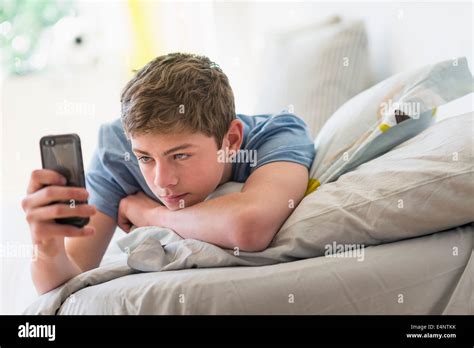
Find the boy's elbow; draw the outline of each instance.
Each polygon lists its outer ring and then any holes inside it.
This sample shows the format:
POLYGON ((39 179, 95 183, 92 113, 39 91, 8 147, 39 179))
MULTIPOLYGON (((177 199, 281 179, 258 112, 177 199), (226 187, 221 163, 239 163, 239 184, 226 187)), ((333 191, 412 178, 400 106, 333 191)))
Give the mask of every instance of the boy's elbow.
POLYGON ((250 252, 257 252, 265 250, 268 247, 269 243, 265 241, 264 241, 260 238, 256 238, 252 236, 249 235, 249 233, 243 232, 242 233, 238 233, 238 234, 235 239, 235 247, 233 248, 237 247, 239 251, 250 252))
MULTIPOLYGON (((239 251, 252 252, 257 252, 265 250, 269 245, 272 239, 273 238, 268 238, 268 230, 259 227, 252 218, 248 216, 246 217, 241 217, 236 224, 236 228, 233 236, 234 248, 237 247, 239 251)), ((273 237, 274 233, 270 236, 273 237)))

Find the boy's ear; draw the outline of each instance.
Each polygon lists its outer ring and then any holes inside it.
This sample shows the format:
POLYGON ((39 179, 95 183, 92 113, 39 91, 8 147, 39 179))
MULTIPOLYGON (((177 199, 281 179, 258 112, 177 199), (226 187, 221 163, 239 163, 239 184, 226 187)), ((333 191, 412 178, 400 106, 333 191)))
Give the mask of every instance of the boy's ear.
POLYGON ((225 137, 224 136, 223 147, 225 148, 229 147, 229 150, 239 150, 241 146, 243 139, 243 125, 241 121, 237 119, 236 119, 231 122, 229 129, 225 137))

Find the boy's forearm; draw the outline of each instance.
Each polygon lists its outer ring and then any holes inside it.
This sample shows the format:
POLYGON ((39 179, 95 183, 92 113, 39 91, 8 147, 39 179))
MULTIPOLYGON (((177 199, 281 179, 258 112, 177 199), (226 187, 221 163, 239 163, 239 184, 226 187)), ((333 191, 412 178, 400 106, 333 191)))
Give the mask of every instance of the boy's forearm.
POLYGON ((190 207, 172 211, 162 207, 155 213, 150 222, 154 225, 170 228, 184 238, 196 239, 214 244, 224 248, 232 249, 238 246, 238 234, 245 222, 245 213, 248 209, 245 199, 242 193, 238 192, 229 194, 199 203, 190 207))
POLYGON ((38 293, 40 295, 50 291, 74 277, 82 273, 81 269, 71 260, 65 252, 55 257, 48 259, 44 259, 38 258, 31 261, 31 271, 33 282, 38 293))

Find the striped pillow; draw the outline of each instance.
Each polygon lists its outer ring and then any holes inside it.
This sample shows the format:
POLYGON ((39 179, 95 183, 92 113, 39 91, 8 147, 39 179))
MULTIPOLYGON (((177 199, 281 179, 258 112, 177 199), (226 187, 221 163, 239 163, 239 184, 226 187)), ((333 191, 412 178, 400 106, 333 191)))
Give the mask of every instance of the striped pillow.
POLYGON ((299 116, 306 122, 313 137, 315 137, 326 121, 341 105, 352 97, 370 86, 371 82, 369 70, 368 44, 364 23, 360 21, 343 22, 339 17, 333 17, 324 22, 296 29, 290 31, 267 34, 266 39, 265 59, 266 63, 261 75, 262 88, 257 99, 256 113, 275 113, 284 109, 299 116))

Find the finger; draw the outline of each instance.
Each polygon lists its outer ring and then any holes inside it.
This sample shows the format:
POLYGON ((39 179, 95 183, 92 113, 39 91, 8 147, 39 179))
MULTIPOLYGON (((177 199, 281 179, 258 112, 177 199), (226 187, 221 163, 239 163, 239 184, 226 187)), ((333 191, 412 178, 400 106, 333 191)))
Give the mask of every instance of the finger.
POLYGON ((131 224, 129 220, 122 216, 119 216, 118 221, 118 225, 124 232, 128 233, 130 232, 131 224))
POLYGON ((81 228, 75 226, 69 225, 61 225, 54 223, 48 223, 44 224, 39 232, 34 232, 32 238, 33 236, 33 244, 40 244, 49 239, 53 237, 57 237, 61 236, 68 237, 82 237, 89 236, 95 233, 95 228, 91 226, 85 226, 81 228))
POLYGON ((35 192, 44 186, 49 185, 65 185, 67 182, 66 178, 57 172, 53 170, 45 169, 37 169, 39 170, 34 170, 31 174, 29 185, 27 189, 28 194, 35 192))
POLYGON ((85 188, 76 187, 54 186, 50 186, 41 189, 28 196, 25 200, 24 206, 24 210, 44 206, 56 201, 65 201, 70 202, 72 199, 75 202, 79 202, 87 200, 89 194, 85 188))
POLYGON ((124 232, 128 233, 130 232, 131 224, 124 222, 123 222, 119 224, 119 226, 124 232))
POLYGON ((124 232, 128 233, 129 231, 129 227, 127 226, 130 222, 124 212, 124 200, 126 199, 122 199, 120 202, 119 207, 117 220, 117 224, 124 232))
POLYGON ((45 221, 52 220, 57 218, 76 217, 89 217, 95 214, 96 210, 95 206, 87 204, 79 204, 74 206, 73 208, 66 204, 57 203, 59 204, 56 204, 29 210, 27 216, 28 222, 39 221, 45 221))

